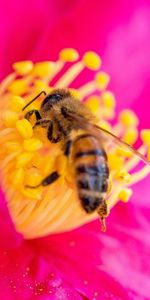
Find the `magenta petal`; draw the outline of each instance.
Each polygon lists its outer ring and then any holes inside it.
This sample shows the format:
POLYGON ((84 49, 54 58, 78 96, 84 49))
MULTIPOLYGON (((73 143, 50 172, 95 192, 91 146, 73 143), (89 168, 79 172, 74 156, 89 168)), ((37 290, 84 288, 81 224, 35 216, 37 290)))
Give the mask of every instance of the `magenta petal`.
POLYGON ((17 233, 10 217, 7 207, 4 197, 3 193, 0 190, 0 249, 2 248, 6 249, 9 248, 13 248, 17 246, 22 241, 22 237, 21 234, 17 233))
POLYGON ((47 23, 50 19, 51 25, 55 20, 55 5, 52 1, 32 0, 34 1, 27 0, 25 1, 15 2, 11 0, 6 0, 1 7, 0 16, 0 22, 1 38, 3 42, 0 48, 0 61, 1 69, 0 78, 2 78, 11 71, 11 65, 15 62, 21 60, 30 59, 31 56, 36 47, 41 41, 43 33, 43 30, 47 28, 47 23))
POLYGON ((51 263, 46 260, 43 256, 39 256, 39 253, 35 253, 36 249, 30 247, 29 243, 23 243, 22 245, 14 250, 4 252, 0 251, 0 293, 1 299, 11 300, 15 299, 16 300, 20 299, 24 300, 33 299, 39 299, 43 300, 50 299, 63 299, 65 300, 70 299, 81 300, 83 299, 80 295, 72 286, 72 285, 63 279, 62 278, 57 270, 54 266, 52 261, 51 263))
POLYGON ((128 206, 124 204, 119 204, 117 208, 111 214, 108 220, 108 231, 104 234, 100 232, 99 222, 94 222, 79 229, 73 232, 59 235, 57 235, 31 242, 34 246, 39 254, 44 256, 48 262, 54 261, 56 267, 61 273, 62 277, 73 284, 74 288, 89 299, 93 299, 95 294, 100 299, 127 299, 140 299, 149 299, 150 291, 149 283, 150 271, 150 266, 148 263, 150 250, 149 235, 150 226, 146 221, 147 214, 142 210, 136 208, 131 204, 128 206))

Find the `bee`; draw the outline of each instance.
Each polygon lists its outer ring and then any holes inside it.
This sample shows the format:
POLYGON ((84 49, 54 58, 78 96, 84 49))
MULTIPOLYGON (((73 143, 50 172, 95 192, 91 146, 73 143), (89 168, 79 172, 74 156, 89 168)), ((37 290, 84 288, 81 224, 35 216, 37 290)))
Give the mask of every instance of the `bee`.
MULTIPOLYGON (((82 208, 88 213, 96 212, 99 214, 102 224, 102 230, 105 230, 105 218, 108 214, 106 201, 106 197, 109 184, 109 169, 107 159, 107 154, 104 148, 103 142, 104 138, 102 137, 108 138, 127 148, 131 151, 146 163, 150 164, 144 156, 133 148, 128 144, 120 139, 112 133, 94 124, 94 118, 90 110, 82 103, 76 100, 71 94, 69 90, 63 89, 55 89, 50 93, 46 95, 44 90, 28 103, 23 109, 23 111, 40 96, 44 93, 44 97, 39 110, 30 110, 25 114, 25 118, 30 121, 31 116, 35 114, 36 121, 32 128, 34 128, 39 126, 47 129, 47 139, 52 143, 62 142, 63 146, 62 148, 65 156, 71 160, 74 173, 74 178, 77 189, 78 197, 81 203, 82 208), (76 135, 72 138, 72 132, 75 131, 76 135)), ((46 186, 51 184, 57 180, 61 175, 56 170, 43 179, 37 186, 25 186, 28 188, 36 188, 40 186, 46 186)))

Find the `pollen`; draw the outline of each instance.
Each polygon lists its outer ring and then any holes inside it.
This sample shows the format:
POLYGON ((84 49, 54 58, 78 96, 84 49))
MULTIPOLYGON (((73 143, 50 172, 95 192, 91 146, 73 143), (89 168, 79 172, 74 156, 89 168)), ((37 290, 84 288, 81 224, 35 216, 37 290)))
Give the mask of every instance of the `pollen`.
POLYGON ((115 98, 113 93, 109 91, 104 91, 103 93, 102 91, 101 97, 103 104, 106 108, 110 109, 114 109, 116 104, 115 98))
POLYGON ((41 147, 42 149, 43 144, 39 139, 35 138, 31 138, 24 140, 23 145, 23 147, 25 151, 34 152, 40 149, 41 147))
POLYGON ((90 52, 86 52, 83 56, 82 60, 86 67, 87 66, 89 69, 94 70, 98 70, 100 68, 101 64, 101 59, 98 54, 94 53, 96 52, 88 51, 90 52))
POLYGON ((23 120, 18 120, 16 123, 16 128, 20 134, 23 138, 28 139, 32 137, 33 133, 33 131, 31 123, 27 120, 25 119, 21 119, 23 120))
POLYGON ((122 157, 118 156, 115 152, 111 152, 108 157, 109 163, 109 165, 112 169, 117 170, 122 168, 123 166, 123 161, 122 157))
POLYGON ((18 114, 25 105, 25 102, 23 98, 18 96, 15 96, 15 95, 11 97, 10 102, 10 108, 11 110, 17 112, 18 114))
POLYGON ((37 79, 37 80, 34 81, 34 87, 37 93, 38 92, 39 92, 43 90, 47 92, 50 92, 51 89, 50 88, 48 85, 48 83, 37 79))
POLYGON ((32 159, 34 154, 32 153, 24 152, 20 154, 16 161, 16 165, 15 163, 16 168, 18 168, 25 167, 32 159))
POLYGON ((18 96, 22 95, 26 93, 28 89, 28 82, 24 79, 17 79, 15 80, 10 84, 8 88, 9 92, 15 95, 19 95, 18 96))
POLYGON ((18 115, 17 113, 12 111, 7 111, 7 110, 3 112, 2 115, 2 119, 6 127, 11 127, 15 126, 16 122, 18 119, 18 115))
POLYGON ((19 185, 23 183, 24 176, 24 172, 23 168, 20 168, 18 169, 12 173, 12 180, 13 184, 17 187, 19 185))
POLYGON ((125 183, 130 183, 131 179, 131 175, 124 169, 121 169, 120 171, 116 173, 115 177, 119 180, 124 182, 125 183))
POLYGON ((36 63, 33 68, 33 73, 34 75, 39 77, 41 78, 46 77, 52 72, 54 68, 54 64, 51 62, 38 62, 40 63, 36 63))
POLYGON ((143 142, 146 146, 150 147, 150 130, 146 129, 144 130, 142 130, 141 133, 141 138, 143 142))
POLYGON ((62 61, 67 62, 72 62, 76 61, 79 57, 79 55, 77 51, 75 49, 71 48, 66 48, 62 50, 61 50, 59 54, 59 57, 62 61))
MULTIPOLYGON (((27 239, 41 237, 53 233, 69 231, 98 217, 97 212, 89 215, 82 208, 77 195, 73 162, 71 158, 66 157, 63 153, 63 142, 52 144, 47 138, 47 132, 45 128, 33 128, 37 118, 33 115, 30 120, 25 119, 25 114, 32 109, 39 109, 40 104, 43 100, 43 95, 23 111, 23 107, 39 93, 44 90, 47 93, 57 87, 62 88, 68 88, 73 97, 87 106, 92 111, 95 124, 115 134, 115 135, 134 147, 136 140, 140 146, 138 151, 150 160, 150 130, 146 129, 139 132, 138 128, 139 120, 135 113, 129 109, 123 110, 118 116, 115 111, 117 103, 113 92, 107 89, 110 78, 108 74, 103 71, 98 71, 101 66, 101 59, 97 53, 91 51, 87 52, 80 58, 78 52, 72 48, 66 48, 61 50, 57 61, 46 61, 35 63, 28 61, 17 62, 13 64, 13 73, 3 80, 0 86, 0 110, 1 120, 0 143, 0 156, 1 160, 0 171, 1 186, 5 196, 10 214, 15 225, 17 231, 24 235, 27 239), (82 77, 81 73, 85 68, 88 73, 93 73, 93 80, 87 82, 77 88, 74 87, 74 80, 82 77), (41 181, 54 172, 57 172, 60 178, 48 186, 42 186, 41 181)), ((101 131, 100 138, 100 143, 104 148, 107 154, 108 160, 108 166, 110 175, 108 184, 107 197, 107 209, 111 214, 111 211, 119 201, 127 202, 132 196, 132 185, 137 183, 150 174, 150 167, 148 163, 146 166, 140 163, 140 157, 135 155, 133 151, 110 138, 101 131)), ((75 132, 71 135, 74 137, 83 131, 75 132)))
POLYGON ((97 73, 95 77, 96 84, 98 89, 101 91, 105 90, 106 89, 108 84, 110 80, 110 78, 108 74, 104 72, 100 71, 102 72, 97 73))
POLYGON ((29 73, 30 73, 31 69, 32 71, 33 65, 32 61, 20 61, 22 62, 17 62, 12 65, 14 66, 12 66, 15 71, 18 75, 25 75, 29 73))
POLYGON ((88 98, 86 102, 86 104, 90 109, 93 113, 95 113, 99 110, 100 102, 100 98, 97 96, 92 96, 88 98))
POLYGON ((124 126, 128 127, 133 126, 137 126, 139 122, 139 121, 136 115, 132 110, 126 109, 122 111, 119 116, 119 120, 124 126))
POLYGON ((125 133, 123 137, 123 140, 129 144, 132 145, 135 143, 138 137, 138 130, 135 128, 131 128, 126 132, 125 133))
POLYGON ((129 200, 133 193, 132 189, 126 188, 125 188, 121 190, 118 196, 118 197, 121 201, 125 202, 129 201, 129 200))

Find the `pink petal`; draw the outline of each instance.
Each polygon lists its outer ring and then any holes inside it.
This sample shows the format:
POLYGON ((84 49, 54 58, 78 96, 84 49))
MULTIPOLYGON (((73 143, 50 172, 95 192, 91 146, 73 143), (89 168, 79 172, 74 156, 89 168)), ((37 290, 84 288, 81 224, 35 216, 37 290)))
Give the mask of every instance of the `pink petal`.
POLYGON ((20 244, 22 240, 22 236, 18 233, 16 231, 9 214, 6 203, 4 197, 3 193, 0 190, 0 250, 1 248, 5 249, 10 248, 14 248, 20 244))
POLYGON ((72 285, 62 279, 59 273, 56 269, 52 261, 49 263, 45 257, 39 255, 34 247, 30 248, 30 243, 25 242, 21 244, 23 245, 14 250, 8 251, 0 251, 0 293, 1 299, 16 300, 20 299, 24 300, 33 299, 39 299, 43 300, 50 299, 63 299, 65 300, 70 299, 81 300, 83 299, 78 292, 73 289, 72 285))

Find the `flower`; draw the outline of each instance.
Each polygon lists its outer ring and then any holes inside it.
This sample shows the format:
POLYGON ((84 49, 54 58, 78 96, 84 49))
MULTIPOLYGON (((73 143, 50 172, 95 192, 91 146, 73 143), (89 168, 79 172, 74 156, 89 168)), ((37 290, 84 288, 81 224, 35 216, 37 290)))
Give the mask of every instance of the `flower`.
MULTIPOLYGON (((88 68, 92 70, 98 70, 101 64, 101 59, 96 53, 92 52, 85 53, 81 61, 77 59, 80 57, 75 49, 63 49, 59 55, 59 60, 55 62, 42 62, 34 64, 30 61, 18 62, 13 64, 14 73, 8 76, 1 85, 1 97, 6 99, 1 99, 2 125, 0 137, 1 144, 4 145, 0 152, 2 162, 1 167, 1 182, 2 188, 6 197, 10 213, 17 230, 27 238, 39 237, 51 233, 61 232, 72 229, 97 217, 96 213, 89 215, 85 213, 80 204, 77 197, 73 175, 70 171, 71 164, 62 153, 60 144, 54 145, 48 142, 44 132, 40 130, 37 137, 32 127, 36 120, 30 122, 24 118, 25 112, 21 109, 42 90, 49 92, 53 89, 51 83, 65 66, 70 61, 70 65, 63 75, 55 82, 54 87, 67 89, 84 68, 88 68), (50 174, 55 170, 62 174, 60 179, 50 186, 30 189, 25 186, 38 186, 42 179, 50 174)), ((114 125, 112 129, 109 120, 115 117, 115 99, 113 94, 106 89, 110 77, 104 71, 100 71, 95 74, 95 79, 83 85, 77 89, 71 89, 72 95, 86 104, 93 112, 97 117, 98 123, 105 129, 115 132, 117 136, 122 136, 125 141, 131 144, 135 142, 138 136, 137 126, 138 120, 135 114, 129 110, 125 110, 120 113, 118 123, 114 125), (96 95, 96 90, 100 93, 96 95)), ((137 171, 133 171, 139 162, 139 156, 131 157, 131 152, 111 146, 108 149, 108 164, 110 171, 111 186, 109 187, 107 204, 109 209, 120 200, 127 202, 132 194, 132 190, 130 186, 139 180, 144 178, 150 171, 149 164, 137 171)), ((149 145, 149 130, 142 130, 142 138, 144 143, 139 150, 145 154, 146 150, 149 145)), ((30 109, 39 109, 41 100, 38 100, 30 105, 30 109)))
MULTIPOLYGON (((70 167, 65 157, 61 151, 60 145, 54 145, 48 142, 43 131, 33 132, 32 123, 25 119, 22 110, 26 103, 42 90, 48 92, 52 90, 51 81, 63 69, 65 64, 70 63, 69 67, 55 83, 54 87, 63 88, 70 87, 71 83, 85 67, 94 70, 100 69, 101 61, 100 57, 94 52, 85 53, 82 60, 78 60, 79 56, 75 49, 63 49, 59 55, 59 60, 55 62, 44 62, 34 64, 30 61, 18 62, 13 65, 14 73, 10 74, 1 84, 1 108, 2 124, 0 138, 3 147, 0 151, 1 159, 1 185, 7 201, 9 210, 17 231, 23 234, 28 239, 44 236, 50 233, 63 232, 88 222, 96 217, 96 213, 90 217, 82 210, 76 194, 74 185, 69 171, 70 167), (59 168, 63 178, 51 186, 34 189, 27 189, 26 185, 37 185, 47 174, 52 172, 55 168, 59 168)), ((40 258, 33 257, 30 248, 30 242, 24 242, 22 246, 23 251, 19 251, 17 257, 13 259, 19 271, 9 280, 10 292, 22 297, 22 289, 25 300, 29 295, 38 296, 47 293, 57 298, 57 296, 76 299, 80 299, 80 287, 78 293, 68 285, 64 287, 62 279, 55 272, 50 273, 46 271, 47 267, 47 250, 43 252, 44 256, 40 258), (39 278, 34 280, 34 274, 37 263, 40 269, 39 278), (30 256, 20 269, 20 264, 24 255, 30 256)), ((124 110, 119 114, 118 123, 112 126, 109 121, 115 117, 115 99, 113 94, 106 89, 110 77, 102 71, 96 73, 95 79, 83 85, 77 89, 70 88, 70 92, 78 101, 82 100, 93 112, 97 116, 98 122, 104 129, 113 130, 127 142, 134 143, 138 137, 137 130, 138 120, 136 115, 130 110, 124 110)), ((119 200, 128 201, 132 193, 131 185, 146 176, 150 171, 149 165, 142 167, 137 171, 133 171, 139 162, 139 158, 125 149, 112 146, 108 146, 108 164, 111 172, 112 184, 109 190, 108 206, 110 210, 119 200)), ((143 142, 139 150, 145 154, 149 143, 149 130, 143 130, 141 135, 143 142)), ((83 273, 82 290, 86 289, 90 280, 88 272, 83 273)), ((76 239, 68 240, 67 245, 72 252, 77 251, 76 239)), ((2 259, 11 270, 11 264, 7 261, 12 252, 3 251, 2 259)), ((32 104, 30 109, 39 109, 41 98, 36 103, 32 104)), ((93 298, 104 292, 103 288, 94 292, 93 298)), ((41 251, 41 246, 38 241, 35 242, 37 253, 41 251)), ((5 281, 8 275, 3 269, 5 281)), ((97 251, 94 250, 93 262, 97 251)), ((50 247, 53 254, 52 244, 50 241, 50 247)), ((58 262, 59 270, 63 269, 58 262)), ((92 248, 88 248, 91 256, 92 248)), ((49 242, 45 248, 49 249, 49 242)), ((92 242, 92 235, 90 241, 92 242)))
MULTIPOLYGON (((103 299, 149 299, 149 255, 149 177, 135 186, 133 196, 126 206, 120 201, 107 219, 107 231, 104 235, 99 229, 99 221, 92 222, 72 232, 58 235, 51 235, 45 238, 29 241, 22 241, 20 236, 15 231, 7 210, 5 201, 1 197, 0 210, 0 227, 2 228, 0 238, 1 253, 0 274, 0 296, 5 299, 57 299, 61 298, 66 299, 92 298, 103 299), (52 293, 48 293, 47 289, 43 290, 38 284, 38 296, 33 294, 35 283, 51 283, 51 289, 53 280, 47 278, 51 274, 60 281, 54 281, 52 293), (24 278, 26 271, 28 276, 24 278), (31 288, 28 282, 32 282, 31 288)), ((102 55, 104 68, 111 76, 111 88, 115 93, 117 100, 117 111, 121 108, 130 107, 138 113, 141 128, 149 126, 149 30, 149 3, 140 1, 118 1, 114 2, 110 1, 101 2, 96 0, 80 1, 57 1, 52 3, 48 1, 13 2, 6 0, 1 9, 2 37, 1 50, 1 73, 2 77, 10 72, 11 64, 17 60, 32 59, 36 61, 51 58, 55 59, 59 49, 68 46, 76 47, 82 53, 87 49, 95 50, 102 55)), ((86 73, 82 78, 86 79, 86 73)))

